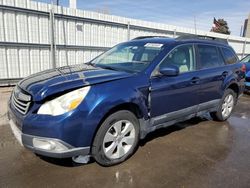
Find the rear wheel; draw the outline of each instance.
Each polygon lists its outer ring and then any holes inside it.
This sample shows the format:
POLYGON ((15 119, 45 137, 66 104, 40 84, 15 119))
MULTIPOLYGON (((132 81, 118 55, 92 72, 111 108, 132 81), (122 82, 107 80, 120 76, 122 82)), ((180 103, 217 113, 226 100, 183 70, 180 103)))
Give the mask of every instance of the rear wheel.
POLYGON ((100 164, 104 166, 109 166, 117 164, 122 162, 129 158, 134 152, 138 144, 139 136, 139 124, 138 120, 134 114, 129 111, 123 110, 110 115, 102 124, 99 129, 95 137, 92 148, 92 154, 96 161, 100 164))
POLYGON ((210 113, 211 116, 214 120, 223 121, 227 120, 231 115, 236 104, 236 94, 233 90, 229 89, 227 89, 221 101, 220 102, 219 106, 217 111, 215 112, 210 113))

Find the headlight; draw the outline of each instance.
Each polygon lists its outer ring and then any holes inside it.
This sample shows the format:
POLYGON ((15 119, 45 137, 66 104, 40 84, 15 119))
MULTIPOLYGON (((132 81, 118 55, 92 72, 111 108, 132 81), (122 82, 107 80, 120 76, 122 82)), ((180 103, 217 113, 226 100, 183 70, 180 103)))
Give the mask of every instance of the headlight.
POLYGON ((45 103, 39 108, 38 113, 39 114, 45 114, 52 115, 54 116, 63 114, 72 110, 76 108, 83 100, 86 96, 90 89, 90 86, 88 86, 86 87, 72 91, 59 97, 45 103))

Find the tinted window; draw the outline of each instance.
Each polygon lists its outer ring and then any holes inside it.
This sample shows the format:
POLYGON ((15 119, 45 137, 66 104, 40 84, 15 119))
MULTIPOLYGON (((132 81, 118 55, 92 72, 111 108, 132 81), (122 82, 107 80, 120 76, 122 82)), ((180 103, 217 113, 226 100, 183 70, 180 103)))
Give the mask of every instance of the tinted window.
POLYGON ((220 53, 219 52, 216 46, 204 45, 198 45, 198 53, 200 60, 200 64, 201 68, 209 68, 216 67, 224 65, 224 63, 220 53))
POLYGON ((222 52, 224 56, 225 60, 226 63, 229 64, 233 64, 237 62, 238 60, 237 56, 233 52, 232 50, 226 48, 222 48, 222 52))
POLYGON ((185 45, 176 48, 170 52, 170 53, 163 61, 160 66, 160 67, 165 66, 171 66, 173 65, 178 67, 180 71, 180 73, 182 72, 186 72, 190 71, 195 70, 195 66, 194 55, 193 46, 191 45, 185 45))

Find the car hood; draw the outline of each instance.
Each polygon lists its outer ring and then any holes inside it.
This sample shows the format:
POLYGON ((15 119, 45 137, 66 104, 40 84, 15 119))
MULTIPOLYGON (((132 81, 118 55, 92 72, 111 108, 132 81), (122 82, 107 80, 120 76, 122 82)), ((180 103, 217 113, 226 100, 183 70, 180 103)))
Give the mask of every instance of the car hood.
POLYGON ((29 94, 31 94, 34 101, 38 101, 42 100, 51 95, 81 87, 100 83, 128 77, 133 74, 128 73, 99 68, 100 67, 94 67, 90 65, 84 64, 80 64, 80 65, 60 67, 61 68, 51 69, 34 74, 22 80, 17 85, 23 90, 29 94))

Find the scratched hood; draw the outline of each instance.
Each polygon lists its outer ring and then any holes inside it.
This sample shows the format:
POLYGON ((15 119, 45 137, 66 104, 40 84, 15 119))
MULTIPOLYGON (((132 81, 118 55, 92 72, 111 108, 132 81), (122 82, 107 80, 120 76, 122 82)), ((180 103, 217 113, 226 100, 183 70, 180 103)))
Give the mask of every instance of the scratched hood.
POLYGON ((18 84, 19 87, 28 93, 31 94, 34 101, 38 101, 42 100, 47 97, 64 91, 89 85, 98 84, 104 82, 125 78, 132 75, 129 73, 110 70, 100 68, 91 66, 92 65, 80 64, 82 65, 68 66, 62 67, 54 69, 43 71, 32 75, 20 81, 18 84))

